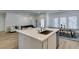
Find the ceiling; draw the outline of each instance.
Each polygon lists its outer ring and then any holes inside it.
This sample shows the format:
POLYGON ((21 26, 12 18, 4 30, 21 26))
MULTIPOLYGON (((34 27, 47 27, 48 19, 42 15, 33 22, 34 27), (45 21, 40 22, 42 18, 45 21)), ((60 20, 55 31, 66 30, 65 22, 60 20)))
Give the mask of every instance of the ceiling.
POLYGON ((9 12, 16 13, 37 13, 35 14, 44 13, 50 13, 63 12, 67 10, 0 10, 0 13, 5 13, 9 12))

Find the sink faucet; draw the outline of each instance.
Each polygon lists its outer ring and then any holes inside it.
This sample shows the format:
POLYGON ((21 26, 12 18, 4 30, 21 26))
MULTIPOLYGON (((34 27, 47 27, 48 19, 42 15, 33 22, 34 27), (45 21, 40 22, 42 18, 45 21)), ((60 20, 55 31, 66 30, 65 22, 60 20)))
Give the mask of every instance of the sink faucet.
POLYGON ((39 32, 45 31, 45 27, 39 27, 38 29, 38 33, 39 32))

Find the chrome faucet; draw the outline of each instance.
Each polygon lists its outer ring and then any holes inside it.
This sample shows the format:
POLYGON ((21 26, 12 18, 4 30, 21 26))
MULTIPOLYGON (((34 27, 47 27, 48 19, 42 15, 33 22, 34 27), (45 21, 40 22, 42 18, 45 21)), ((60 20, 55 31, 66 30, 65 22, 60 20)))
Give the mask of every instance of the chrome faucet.
POLYGON ((39 27, 38 29, 38 33, 39 32, 45 31, 45 28, 43 27, 39 27))

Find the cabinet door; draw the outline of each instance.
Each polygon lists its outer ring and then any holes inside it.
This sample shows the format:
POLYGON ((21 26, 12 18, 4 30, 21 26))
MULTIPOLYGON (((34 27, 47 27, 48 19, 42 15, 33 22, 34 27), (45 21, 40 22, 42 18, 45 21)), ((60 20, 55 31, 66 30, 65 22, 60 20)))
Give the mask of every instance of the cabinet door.
POLYGON ((43 49, 47 49, 48 47, 48 43, 47 38, 43 43, 43 49))
POLYGON ((36 39, 23 34, 19 33, 19 48, 22 49, 42 49, 42 42, 36 39))
POLYGON ((56 49, 56 34, 54 34, 48 38, 48 49, 56 49))

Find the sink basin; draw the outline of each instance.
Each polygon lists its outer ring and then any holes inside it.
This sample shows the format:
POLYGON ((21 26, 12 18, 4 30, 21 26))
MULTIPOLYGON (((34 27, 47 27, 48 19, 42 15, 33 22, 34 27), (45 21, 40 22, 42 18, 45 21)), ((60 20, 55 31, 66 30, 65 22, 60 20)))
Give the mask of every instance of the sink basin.
POLYGON ((48 35, 48 34, 52 32, 53 31, 47 30, 40 32, 40 34, 48 35))

